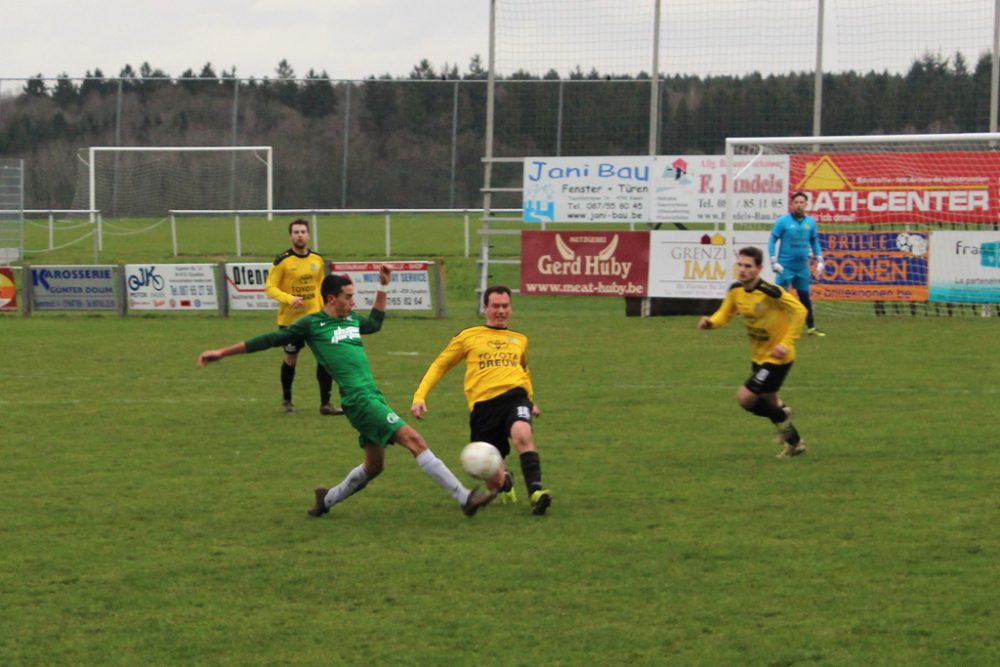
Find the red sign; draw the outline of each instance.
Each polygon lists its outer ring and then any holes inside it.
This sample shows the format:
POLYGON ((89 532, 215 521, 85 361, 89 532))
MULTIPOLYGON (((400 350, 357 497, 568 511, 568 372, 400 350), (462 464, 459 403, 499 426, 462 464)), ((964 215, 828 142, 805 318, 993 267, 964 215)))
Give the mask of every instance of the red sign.
POLYGON ((524 231, 521 235, 521 293, 535 295, 605 296, 646 296, 649 264, 649 232, 581 231, 524 231))
POLYGON ((997 188, 1000 183, 1000 155, 989 152, 943 152, 893 153, 791 155, 790 192, 803 191, 810 195, 809 212, 819 223, 920 223, 944 222, 967 223, 996 223, 1000 217, 997 188))
POLYGON ((13 271, 9 268, 0 268, 0 311, 17 311, 16 288, 13 271))

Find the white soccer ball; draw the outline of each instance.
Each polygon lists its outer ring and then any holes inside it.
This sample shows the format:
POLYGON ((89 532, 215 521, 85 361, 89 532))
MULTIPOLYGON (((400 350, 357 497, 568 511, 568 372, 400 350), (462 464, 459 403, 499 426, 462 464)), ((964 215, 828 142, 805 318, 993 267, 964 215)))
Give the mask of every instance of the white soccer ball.
POLYGON ((492 478, 498 471, 502 462, 502 458, 498 449, 490 443, 478 441, 470 443, 463 448, 461 455, 461 463, 464 470, 472 477, 483 480, 492 478))

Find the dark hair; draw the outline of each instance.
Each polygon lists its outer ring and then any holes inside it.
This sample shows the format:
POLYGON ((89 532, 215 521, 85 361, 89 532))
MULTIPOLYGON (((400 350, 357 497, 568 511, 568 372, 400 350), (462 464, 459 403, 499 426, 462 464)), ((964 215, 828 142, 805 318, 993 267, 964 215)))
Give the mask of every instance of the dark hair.
POLYGON ((350 285, 354 283, 348 275, 329 274, 323 279, 320 290, 322 299, 324 304, 326 303, 329 295, 338 296, 346 285, 350 285))
POLYGON ((510 288, 504 285, 494 285, 496 286, 491 286, 486 289, 483 295, 483 304, 484 306, 488 305, 489 297, 493 294, 505 294, 510 298, 512 294, 510 288))
POLYGON ((288 228, 288 233, 291 234, 293 226, 298 225, 305 225, 308 231, 309 223, 305 220, 300 218, 296 219, 289 223, 288 228))
POLYGON ((742 248, 738 250, 738 255, 750 257, 754 260, 756 266, 762 266, 763 262, 763 253, 759 248, 752 246, 742 248))
POLYGON ((802 197, 806 199, 807 202, 809 199, 809 195, 805 192, 801 191, 797 191, 792 195, 791 200, 793 200, 797 198, 798 197, 802 197))

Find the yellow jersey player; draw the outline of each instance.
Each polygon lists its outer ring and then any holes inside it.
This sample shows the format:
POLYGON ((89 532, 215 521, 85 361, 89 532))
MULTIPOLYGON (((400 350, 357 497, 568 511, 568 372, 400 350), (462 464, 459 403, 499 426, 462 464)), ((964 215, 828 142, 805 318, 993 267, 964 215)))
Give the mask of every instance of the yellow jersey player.
MULTIPOLYGON (((528 490, 532 514, 544 515, 552 501, 552 493, 543 486, 539 454, 534 443, 532 420, 541 413, 532 400, 533 391, 527 356, 528 338, 524 334, 508 329, 508 323, 512 312, 511 291, 507 286, 492 286, 484 292, 483 300, 486 324, 464 329, 454 337, 427 370, 413 397, 411 413, 420 420, 427 411, 426 396, 449 370, 462 361, 466 362, 464 389, 470 412, 470 441, 487 441, 499 449, 504 461, 511 450, 511 442, 519 454, 520 466, 528 490)), ((486 482, 487 488, 505 493, 510 500, 515 500, 513 474, 502 464, 496 475, 486 482)))
MULTIPOLYGON (((308 222, 297 218, 288 225, 291 247, 276 257, 267 277, 265 294, 279 302, 277 325, 283 329, 303 316, 318 312, 321 308, 320 286, 325 275, 323 259, 320 255, 309 250, 308 245, 310 239, 308 222)), ((284 356, 280 374, 283 397, 283 408, 286 413, 295 412, 292 400, 292 386, 296 371, 298 354, 305 345, 303 340, 296 340, 283 345, 284 356)), ((343 410, 331 405, 332 379, 322 365, 316 364, 316 375, 320 391, 320 413, 326 415, 343 414, 343 410)))
POLYGON ((796 357, 794 341, 801 335, 807 314, 806 308, 796 299, 779 286, 763 281, 759 276, 763 262, 763 253, 756 247, 746 247, 739 250, 737 259, 738 281, 731 285, 719 309, 712 316, 700 318, 699 329, 720 328, 738 314, 744 319, 751 345, 752 375, 737 391, 736 398, 742 408, 756 415, 768 418, 775 424, 784 447, 777 457, 784 458, 804 454, 806 446, 791 420, 791 410, 781 402, 778 393, 796 357))

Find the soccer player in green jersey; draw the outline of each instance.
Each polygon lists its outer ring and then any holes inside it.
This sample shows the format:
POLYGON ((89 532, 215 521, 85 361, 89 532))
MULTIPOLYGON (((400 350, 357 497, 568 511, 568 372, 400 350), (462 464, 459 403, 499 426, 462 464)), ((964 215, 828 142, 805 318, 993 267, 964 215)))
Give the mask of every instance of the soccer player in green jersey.
POLYGON ((794 341, 801 335, 806 316, 806 309, 800 302, 779 286, 763 281, 759 276, 763 261, 763 253, 757 247, 746 247, 739 250, 737 260, 738 280, 730 286, 720 307, 712 316, 700 318, 699 329, 714 329, 722 326, 739 314, 744 321, 751 344, 752 370, 750 378, 738 388, 736 398, 741 407, 755 415, 767 418, 777 427, 784 449, 777 455, 780 459, 804 454, 806 448, 791 420, 791 410, 781 402, 778 393, 796 357, 794 341))
POLYGON ((380 269, 380 286, 372 309, 368 317, 354 314, 354 286, 349 277, 338 275, 325 276, 321 285, 322 310, 297 320, 289 326, 222 348, 202 352, 198 360, 199 368, 228 356, 255 352, 284 345, 293 340, 305 340, 319 362, 329 373, 339 387, 342 407, 349 421, 359 434, 359 445, 364 449, 364 462, 356 467, 338 484, 331 488, 321 486, 315 489, 315 504, 307 513, 315 518, 327 513, 335 505, 359 491, 385 469, 385 447, 393 443, 401 445, 411 453, 424 472, 447 491, 461 506, 466 515, 471 516, 495 498, 496 491, 469 490, 429 448, 422 436, 391 409, 375 383, 361 337, 379 331, 385 316, 387 286, 391 278, 391 269, 383 264, 380 269))

